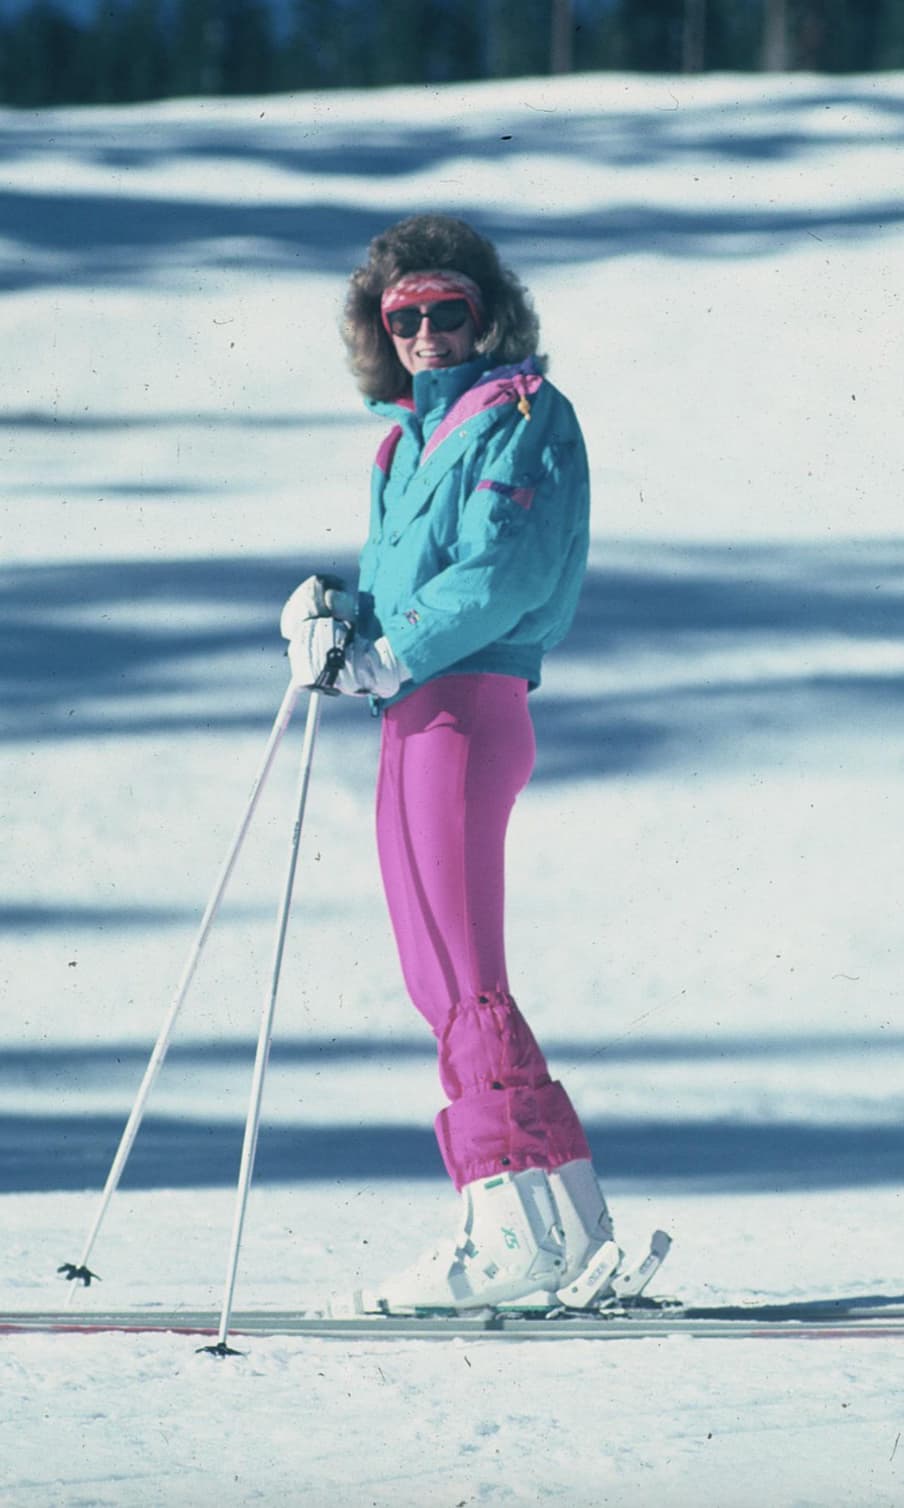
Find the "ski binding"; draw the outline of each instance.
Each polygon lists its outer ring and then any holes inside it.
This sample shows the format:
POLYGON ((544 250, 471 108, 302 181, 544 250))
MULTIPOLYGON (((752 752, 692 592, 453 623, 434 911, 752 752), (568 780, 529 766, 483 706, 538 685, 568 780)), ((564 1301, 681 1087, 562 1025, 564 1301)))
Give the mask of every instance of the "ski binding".
POLYGON ((547 1316, 571 1313, 610 1313, 629 1308, 641 1295, 666 1258, 671 1246, 671 1238, 665 1231, 658 1230, 653 1233, 649 1247, 642 1259, 627 1267, 620 1265, 623 1255, 614 1242, 606 1242, 574 1284, 556 1294, 536 1293, 519 1300, 461 1310, 452 1306, 430 1306, 392 1307, 377 1294, 360 1289, 349 1295, 333 1295, 329 1301, 328 1316, 335 1319, 350 1319, 377 1316, 453 1317, 503 1315, 547 1316))

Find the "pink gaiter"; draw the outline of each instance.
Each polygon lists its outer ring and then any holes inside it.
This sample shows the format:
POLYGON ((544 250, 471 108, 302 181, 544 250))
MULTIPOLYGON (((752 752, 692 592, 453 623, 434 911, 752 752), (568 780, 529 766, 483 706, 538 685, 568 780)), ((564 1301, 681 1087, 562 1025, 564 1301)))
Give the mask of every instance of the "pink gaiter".
POLYGON ((450 1103, 437 1117, 436 1132, 446 1167, 456 1187, 500 1171, 555 1167, 590 1154, 581 1125, 561 1085, 551 1081, 543 1054, 508 990, 504 948, 504 848, 507 825, 516 796, 530 778, 535 749, 525 681, 499 674, 444 676, 418 689, 384 713, 377 797, 377 835, 382 874, 405 981, 414 1004, 429 1023, 438 1041, 440 1079, 450 1103))

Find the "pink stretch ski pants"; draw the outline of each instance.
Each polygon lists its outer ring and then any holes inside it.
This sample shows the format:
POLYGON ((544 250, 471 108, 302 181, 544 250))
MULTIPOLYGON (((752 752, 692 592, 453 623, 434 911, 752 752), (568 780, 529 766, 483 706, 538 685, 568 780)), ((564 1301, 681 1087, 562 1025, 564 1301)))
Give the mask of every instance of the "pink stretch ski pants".
POLYGON ((525 681, 502 675, 472 674, 444 676, 419 688, 384 713, 377 797, 377 837, 383 880, 407 990, 437 1039, 441 1083, 450 1102, 437 1116, 436 1133, 447 1170, 457 1188, 484 1176, 531 1167, 550 1168, 590 1155, 582 1127, 561 1085, 551 1080, 543 1054, 509 992, 504 949, 504 850, 506 829, 515 798, 530 778, 535 749, 525 681))

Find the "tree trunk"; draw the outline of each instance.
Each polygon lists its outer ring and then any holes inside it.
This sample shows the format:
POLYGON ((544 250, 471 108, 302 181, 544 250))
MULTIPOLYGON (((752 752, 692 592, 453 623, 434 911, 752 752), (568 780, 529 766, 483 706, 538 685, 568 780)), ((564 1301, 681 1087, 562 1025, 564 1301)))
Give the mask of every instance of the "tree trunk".
POLYGON ((765 7, 763 41, 763 66, 765 71, 785 72, 789 67, 788 19, 787 8, 787 0, 764 0, 765 7))
POLYGON ((698 73, 703 71, 705 63, 706 21, 706 0, 684 0, 684 11, 682 41, 682 68, 685 73, 698 73))
POLYGON ((574 34, 573 7, 572 0, 552 0, 550 40, 550 73, 559 74, 572 72, 574 64, 573 38, 574 34))

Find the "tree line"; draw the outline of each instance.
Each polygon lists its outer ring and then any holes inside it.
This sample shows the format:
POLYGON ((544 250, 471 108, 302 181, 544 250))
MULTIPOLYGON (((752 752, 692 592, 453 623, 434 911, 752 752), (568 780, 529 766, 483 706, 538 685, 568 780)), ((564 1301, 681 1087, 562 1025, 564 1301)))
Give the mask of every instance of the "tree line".
POLYGON ((23 8, 0 19, 0 101, 15 106, 135 102, 185 95, 232 95, 447 82, 574 71, 622 70, 646 72, 749 71, 765 68, 847 73, 904 68, 904 0, 393 0, 381 5, 369 0, 99 0, 80 15, 64 0, 27 0, 23 8))

